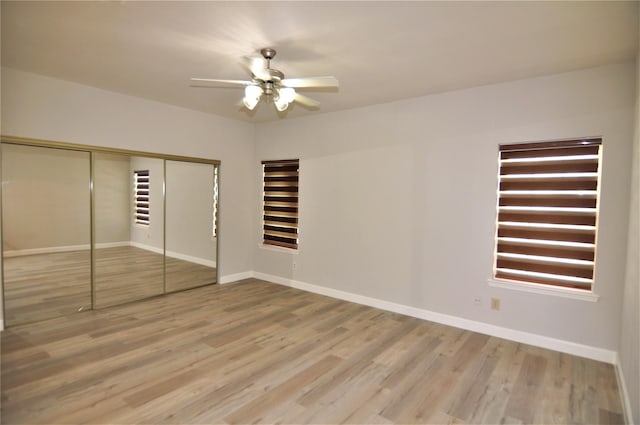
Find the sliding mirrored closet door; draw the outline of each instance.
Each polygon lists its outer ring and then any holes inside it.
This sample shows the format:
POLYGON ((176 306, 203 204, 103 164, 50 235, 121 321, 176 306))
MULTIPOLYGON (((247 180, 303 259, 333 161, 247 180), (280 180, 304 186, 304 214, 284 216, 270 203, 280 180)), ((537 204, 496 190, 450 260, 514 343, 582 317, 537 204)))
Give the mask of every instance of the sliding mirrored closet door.
POLYGON ((9 326, 41 320, 90 309, 108 307, 168 293, 217 283, 218 200, 218 161, 93 147, 41 141, 8 141, 3 137, 1 147, 2 163, 2 235, 5 323, 9 326))
POLYGON ((90 164, 89 152, 9 144, 4 143, 0 146, 2 159, 2 226, 3 278, 5 324, 9 326, 37 321, 69 314, 91 308, 90 164))
POLYGON ((94 306, 98 308, 115 305, 150 297, 164 293, 164 202, 163 195, 164 173, 162 159, 98 152, 94 156, 94 190, 95 204, 94 213, 95 239, 94 282, 95 293, 94 306))

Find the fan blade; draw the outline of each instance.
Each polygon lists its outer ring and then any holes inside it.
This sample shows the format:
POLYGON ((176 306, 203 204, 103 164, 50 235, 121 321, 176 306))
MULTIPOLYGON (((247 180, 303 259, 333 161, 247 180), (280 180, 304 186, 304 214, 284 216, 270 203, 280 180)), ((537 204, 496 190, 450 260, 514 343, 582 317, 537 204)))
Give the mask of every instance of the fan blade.
POLYGON ((263 81, 267 81, 271 79, 271 77, 267 70, 267 64, 265 58, 255 57, 243 57, 245 64, 252 76, 263 81))
POLYGON ((300 103, 301 105, 306 107, 309 108, 315 108, 319 107, 320 103, 320 102, 316 100, 306 96, 299 93, 296 93, 296 95, 294 99, 294 102, 300 103))
POLYGON ((325 76, 321 77, 292 78, 283 79, 280 83, 284 86, 296 88, 310 88, 333 87, 339 87, 339 82, 335 77, 331 76, 325 76))
POLYGON ((209 82, 225 84, 240 85, 248 86, 254 83, 252 81, 238 80, 236 80, 216 79, 198 78, 191 78, 190 80, 192 81, 209 82))

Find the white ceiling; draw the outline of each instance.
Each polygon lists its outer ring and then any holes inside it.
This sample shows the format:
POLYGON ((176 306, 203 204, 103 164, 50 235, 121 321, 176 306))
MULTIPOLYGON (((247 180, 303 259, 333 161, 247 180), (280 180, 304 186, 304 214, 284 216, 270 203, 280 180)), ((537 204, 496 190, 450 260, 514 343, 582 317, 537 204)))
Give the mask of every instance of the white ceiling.
POLYGON ((1 65, 241 120, 259 122, 351 108, 458 89, 573 70, 635 58, 638 44, 638 2, 228 2, 168 2, 152 1, 34 2, 1 1, 1 65), (291 77, 334 75, 340 81, 339 91, 303 93, 322 102, 319 111, 309 111, 297 104, 285 114, 277 114, 273 105, 261 103, 252 114, 238 106, 243 90, 236 88, 194 88, 189 77, 248 79, 247 71, 241 66, 241 58, 268 46, 279 51, 271 66, 291 77))

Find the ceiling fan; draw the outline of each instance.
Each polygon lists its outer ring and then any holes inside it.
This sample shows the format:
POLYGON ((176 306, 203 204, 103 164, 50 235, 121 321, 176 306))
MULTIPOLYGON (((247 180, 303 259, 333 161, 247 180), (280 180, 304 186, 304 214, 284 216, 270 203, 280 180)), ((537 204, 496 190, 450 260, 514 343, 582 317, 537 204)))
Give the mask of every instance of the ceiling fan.
POLYGON ((252 80, 238 80, 195 78, 191 78, 191 81, 208 82, 241 86, 245 87, 244 92, 243 103, 249 110, 253 110, 262 98, 273 101, 277 111, 285 111, 293 101, 309 108, 314 108, 320 106, 318 101, 296 92, 296 88, 310 89, 317 88, 337 88, 339 84, 337 79, 332 76, 297 78, 284 78, 284 74, 280 71, 270 67, 270 61, 276 56, 276 50, 272 48, 264 48, 260 50, 262 57, 246 58, 248 67, 251 74, 252 80))

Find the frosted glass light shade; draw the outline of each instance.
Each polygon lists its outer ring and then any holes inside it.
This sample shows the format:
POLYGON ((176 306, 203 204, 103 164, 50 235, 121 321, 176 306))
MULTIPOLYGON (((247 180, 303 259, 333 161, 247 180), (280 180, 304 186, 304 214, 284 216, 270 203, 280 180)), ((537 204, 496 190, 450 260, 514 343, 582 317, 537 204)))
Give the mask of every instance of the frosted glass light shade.
POLYGON ((281 99, 283 98, 279 98, 274 101, 275 106, 278 111, 282 111, 286 110, 289 104, 288 102, 285 102, 281 99))
POLYGON ((259 101, 263 91, 261 87, 254 85, 250 85, 245 88, 245 95, 243 99, 243 103, 249 110, 253 110, 259 101))
POLYGON ((288 87, 284 87, 279 90, 279 95, 280 99, 284 99, 282 100, 287 103, 291 103, 295 99, 296 93, 294 88, 288 87))
POLYGON ((296 93, 294 89, 289 87, 283 87, 278 90, 278 97, 274 101, 275 106, 278 111, 282 111, 286 110, 291 102, 295 99, 296 93))

